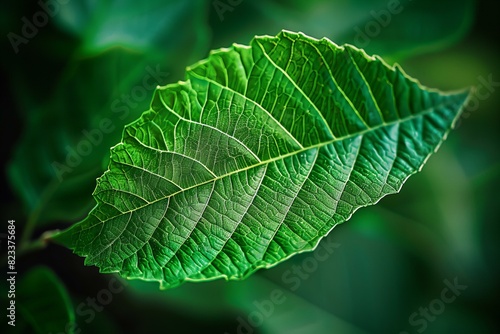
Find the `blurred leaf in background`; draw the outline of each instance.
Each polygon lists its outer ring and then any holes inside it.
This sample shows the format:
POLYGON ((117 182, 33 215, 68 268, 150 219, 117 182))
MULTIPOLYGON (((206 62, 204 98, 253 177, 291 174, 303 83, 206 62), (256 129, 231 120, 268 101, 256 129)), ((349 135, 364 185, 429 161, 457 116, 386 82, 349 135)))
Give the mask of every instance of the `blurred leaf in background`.
MULTIPOLYGON (((179 78, 185 66, 194 61, 206 51, 207 31, 205 24, 206 3, 199 1, 158 1, 154 2, 94 1, 73 1, 58 6, 54 21, 57 28, 61 28, 53 38, 69 38, 74 44, 70 50, 65 50, 66 57, 55 80, 52 76, 42 73, 46 65, 43 59, 28 59, 35 73, 20 71, 12 76, 16 81, 13 89, 19 97, 19 104, 26 122, 24 134, 21 139, 9 168, 10 179, 14 187, 26 204, 27 211, 43 222, 58 220, 69 221, 77 219, 87 212, 93 204, 88 195, 95 185, 95 179, 103 171, 109 150, 119 139, 124 125, 137 118, 148 106, 152 93, 157 86, 179 78), (37 98, 38 87, 47 79, 54 81, 53 88, 37 98), (185 29, 177 29, 180 23, 185 29)), ((61 51, 57 48, 46 50, 46 45, 28 45, 20 47, 18 56, 31 58, 37 47, 44 48, 47 58, 61 51)))
POLYGON ((44 266, 37 266, 24 274, 20 280, 16 282, 16 276, 7 275, 7 281, 9 291, 13 291, 14 297, 2 293, 2 304, 7 303, 10 308, 14 301, 13 313, 9 310, 7 314, 13 314, 14 318, 7 317, 9 322, 12 322, 9 333, 26 333, 26 332, 43 334, 64 332, 68 334, 74 334, 75 324, 75 312, 67 291, 60 279, 54 274, 52 270, 44 266))
MULTIPOLYGON (((384 198, 377 207, 361 210, 346 224, 332 230, 333 242, 341 245, 312 271, 315 252, 302 254, 273 269, 240 282, 213 282, 200 285, 190 284, 160 293, 155 284, 129 282, 125 293, 116 296, 89 325, 77 311, 76 322, 87 332, 96 332, 100 323, 113 323, 102 327, 102 332, 143 333, 161 329, 177 333, 246 333, 417 333, 421 327, 410 324, 410 316, 422 308, 436 307, 446 281, 456 279, 468 288, 427 323, 424 333, 497 333, 500 271, 498 260, 500 253, 498 192, 500 174, 499 83, 498 4, 492 1, 400 1, 400 8, 392 1, 337 0, 333 1, 272 0, 168 1, 68 1, 16 54, 6 36, 10 32, 22 35, 23 17, 30 21, 41 8, 37 2, 7 1, 0 4, 0 27, 3 38, 0 70, 4 83, 2 112, 4 167, 9 161, 9 171, 2 188, 8 190, 1 211, 5 220, 16 218, 21 227, 27 221, 68 224, 85 215, 93 205, 91 194, 97 177, 104 170, 110 147, 118 142, 123 127, 146 110, 153 92, 142 84, 149 67, 170 74, 160 84, 181 80, 185 66, 205 57, 210 49, 229 46, 233 41, 245 44, 256 34, 274 35, 283 28, 320 38, 325 36, 337 43, 349 42, 402 64, 408 74, 419 79, 424 85, 449 91, 475 85, 479 92, 458 126, 420 174, 411 179, 399 195, 384 198), (90 153, 59 182, 52 162, 65 163, 69 148, 76 149, 91 131, 101 128, 102 119, 110 119, 114 127, 90 153), (388 25, 384 16, 385 10, 391 13, 388 25), (300 267, 304 278, 297 282, 300 267)), ((105 288, 107 276, 98 274, 95 268, 83 267, 83 261, 54 245, 24 258, 18 264, 26 270, 40 262, 49 264, 62 279, 78 305, 105 288)), ((35 233, 44 232, 43 225, 35 233)))
POLYGON ((456 1, 447 0, 438 2, 431 0, 339 0, 335 1, 315 0, 311 1, 293 0, 258 0, 254 1, 231 1, 226 4, 237 3, 230 11, 227 7, 220 8, 213 4, 218 16, 211 21, 214 31, 213 46, 219 47, 228 45, 233 42, 246 43, 255 35, 274 35, 283 29, 303 32, 311 36, 327 37, 338 44, 349 43, 364 49, 367 53, 400 59, 401 57, 441 49, 460 40, 470 28, 474 17, 474 0, 456 1))

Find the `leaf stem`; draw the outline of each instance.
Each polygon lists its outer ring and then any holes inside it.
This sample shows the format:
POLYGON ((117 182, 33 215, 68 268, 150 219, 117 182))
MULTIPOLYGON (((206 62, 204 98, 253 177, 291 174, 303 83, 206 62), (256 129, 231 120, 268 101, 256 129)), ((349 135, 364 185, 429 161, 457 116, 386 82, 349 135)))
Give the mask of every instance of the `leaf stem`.
POLYGON ((46 203, 50 199, 60 182, 60 181, 54 178, 44 190, 40 197, 39 201, 35 208, 29 216, 23 232, 20 239, 19 246, 19 252, 26 248, 30 245, 30 239, 32 235, 41 213, 46 203))
MULTIPOLYGON (((45 248, 49 241, 52 235, 59 233, 58 229, 54 230, 50 230, 45 232, 37 239, 31 242, 26 242, 20 245, 16 252, 16 260, 32 252, 45 248)), ((0 259, 0 266, 5 266, 7 263, 7 253, 0 259)))

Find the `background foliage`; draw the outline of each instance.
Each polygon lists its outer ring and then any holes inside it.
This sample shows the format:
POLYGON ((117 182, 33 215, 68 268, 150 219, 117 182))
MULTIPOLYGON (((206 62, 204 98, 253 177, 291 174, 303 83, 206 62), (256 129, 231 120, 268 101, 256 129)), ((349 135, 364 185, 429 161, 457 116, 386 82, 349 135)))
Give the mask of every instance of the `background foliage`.
MULTIPOLYGON (((173 290, 159 291, 157 284, 127 282, 124 290, 113 294, 111 302, 90 314, 87 298, 96 298, 103 289, 109 289, 113 275, 100 275, 95 267, 84 267, 82 259, 55 244, 17 259, 19 288, 36 280, 31 268, 42 263, 52 269, 56 277, 39 268, 72 301, 77 327, 81 332, 146 333, 161 329, 177 333, 237 333, 240 322, 258 309, 255 303, 269 300, 272 291, 281 290, 285 299, 252 331, 258 333, 415 333, 422 327, 409 324, 408 317, 440 296, 445 281, 456 278, 468 288, 426 327, 425 333, 498 333, 495 320, 500 273, 497 264, 500 251, 498 220, 499 150, 499 84, 484 85, 489 81, 500 82, 498 39, 495 14, 499 12, 492 1, 401 1, 401 11, 384 18, 380 11, 388 11, 391 1, 340 0, 206 1, 68 1, 15 53, 7 36, 11 32, 22 35, 23 16, 32 22, 33 15, 41 10, 40 3, 24 1, 3 1, 0 24, 2 35, 1 64, 2 92, 3 185, 2 222, 15 218, 18 238, 26 231, 35 239, 48 229, 63 228, 83 218, 93 205, 92 194, 96 178, 104 171, 111 146, 118 142, 123 126, 135 119, 147 108, 152 95, 151 83, 164 84, 182 79, 185 67, 206 56, 210 49, 227 46, 234 42, 247 44, 254 34, 274 35, 281 29, 300 31, 317 38, 326 36, 337 43, 353 43, 400 65, 427 86, 450 90, 476 85, 479 93, 454 132, 418 175, 410 179, 400 194, 383 199, 377 206, 359 211, 347 224, 337 227, 330 238, 339 246, 323 263, 293 286, 283 275, 308 261, 310 253, 297 256, 282 265, 241 282, 188 284, 173 290), (69 149, 74 149, 98 129, 103 137, 91 146, 91 151, 59 178, 52 163, 65 163, 69 149), (103 128, 102 121, 108 119, 111 125, 103 128)), ((17 322, 29 333, 32 321, 19 313, 17 322)), ((37 301, 20 296, 18 302, 29 306, 37 301)))

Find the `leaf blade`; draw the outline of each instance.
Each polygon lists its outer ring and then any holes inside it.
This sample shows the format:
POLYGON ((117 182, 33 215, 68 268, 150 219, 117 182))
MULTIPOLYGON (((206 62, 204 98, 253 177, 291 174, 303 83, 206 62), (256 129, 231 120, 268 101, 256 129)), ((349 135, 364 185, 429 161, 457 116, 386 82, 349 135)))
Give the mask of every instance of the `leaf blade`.
POLYGON ((122 142, 112 149, 109 170, 100 178, 94 195, 98 204, 85 220, 54 238, 86 258, 85 263, 99 266, 103 272, 118 272, 125 277, 159 281, 165 289, 185 282, 219 278, 240 279, 260 268, 268 268, 299 252, 310 250, 336 225, 345 221, 360 207, 375 204, 385 195, 397 192, 408 177, 418 171, 450 130, 468 94, 445 95, 424 88, 409 78, 397 67, 391 68, 381 60, 351 46, 340 47, 325 39, 316 40, 304 35, 284 31, 276 37, 256 37, 248 47, 238 45, 211 53, 209 58, 187 69, 187 81, 157 89, 149 112, 125 128, 122 142))

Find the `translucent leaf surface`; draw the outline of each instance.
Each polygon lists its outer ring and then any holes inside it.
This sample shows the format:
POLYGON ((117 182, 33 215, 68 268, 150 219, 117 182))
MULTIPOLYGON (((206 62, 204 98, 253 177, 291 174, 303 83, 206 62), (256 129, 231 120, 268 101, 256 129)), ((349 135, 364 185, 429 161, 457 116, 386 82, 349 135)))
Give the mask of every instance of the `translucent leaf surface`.
POLYGON ((339 47, 326 39, 318 40, 299 34, 284 31, 276 37, 255 37, 249 46, 238 45, 212 52, 208 58, 187 69, 186 81, 160 88, 155 93, 150 110, 124 129, 122 141, 112 149, 109 170, 99 179, 94 195, 97 205, 86 219, 58 235, 54 239, 86 257, 86 264, 99 266, 102 272, 118 272, 124 277, 159 281, 163 288, 174 287, 186 281, 201 281, 219 278, 240 279, 261 268, 268 268, 297 253, 313 249, 334 226, 347 220, 358 208, 376 203, 385 195, 398 192, 405 180, 418 171, 447 135, 467 98, 467 93, 445 94, 425 88, 404 74, 399 67, 391 68, 380 59, 348 45, 339 47))

